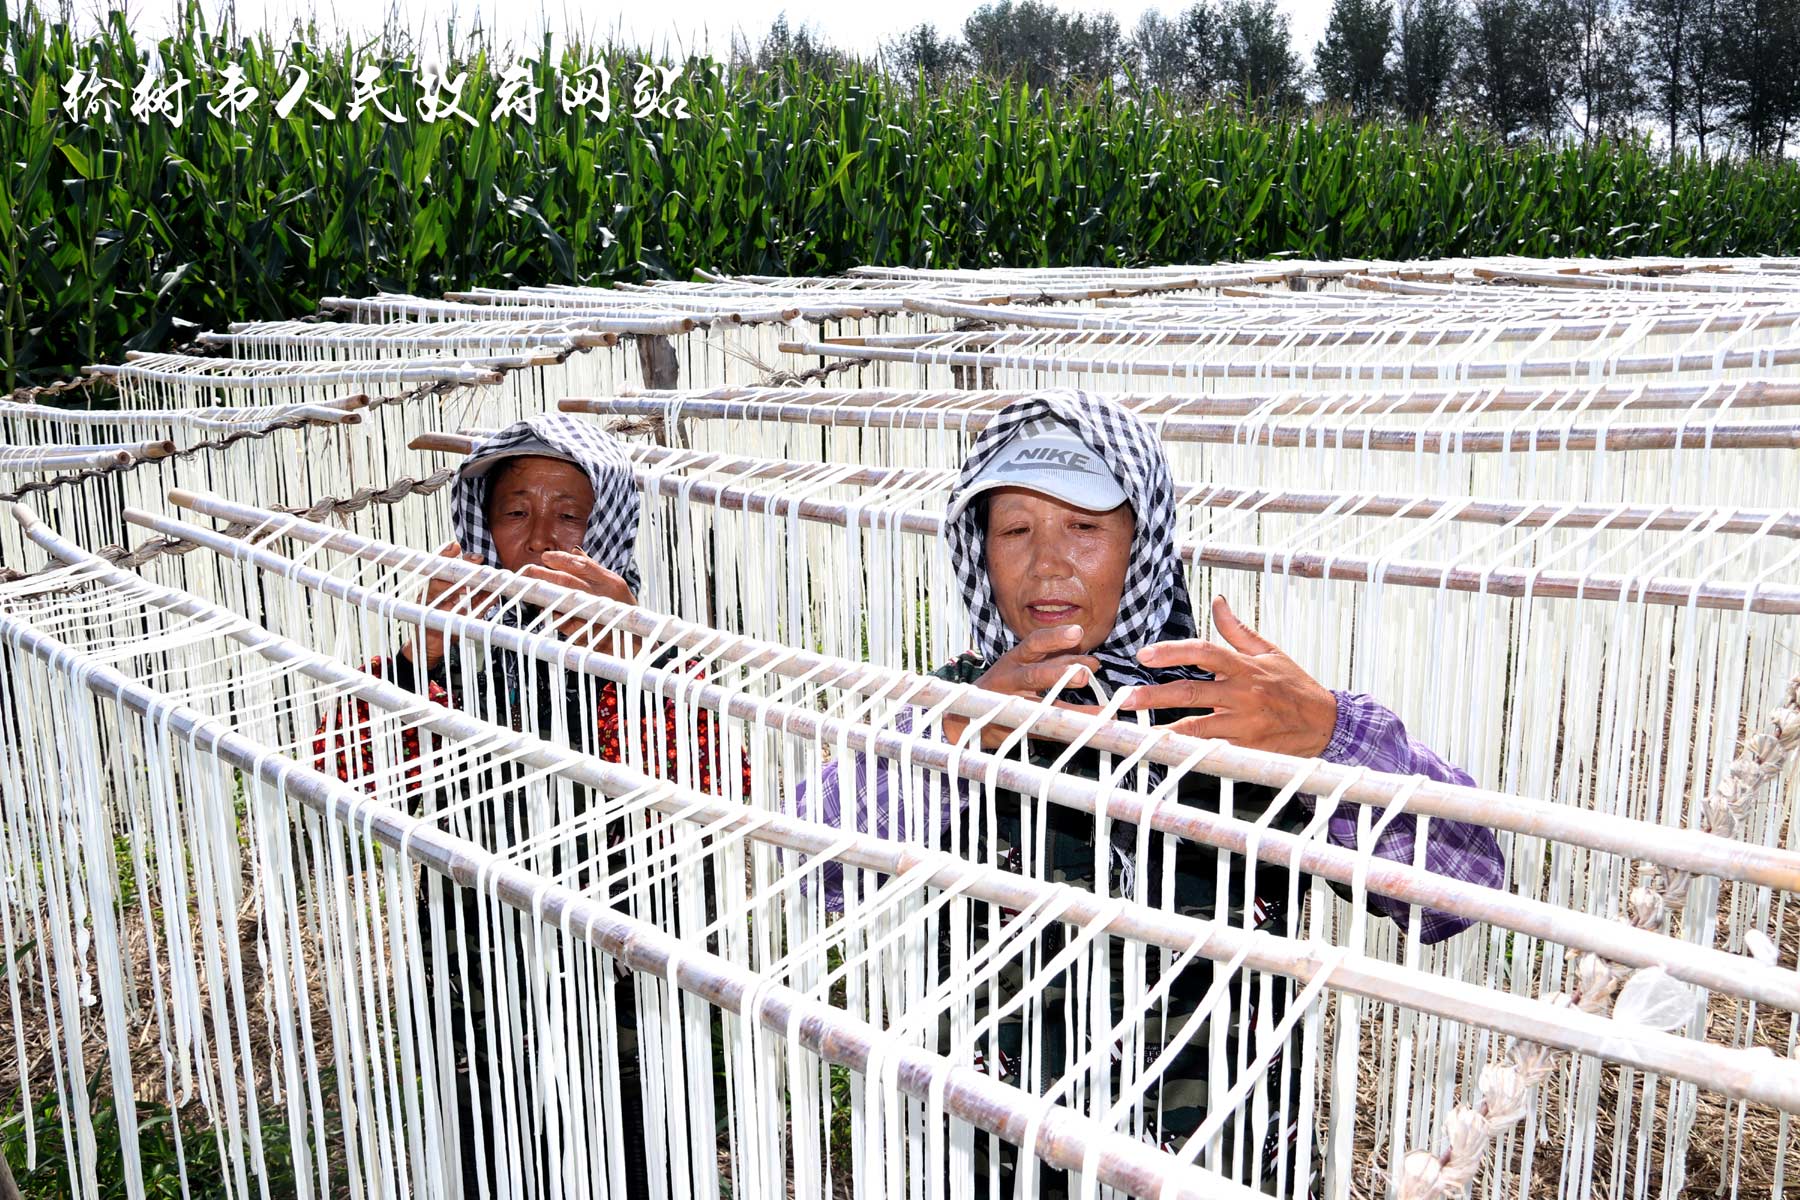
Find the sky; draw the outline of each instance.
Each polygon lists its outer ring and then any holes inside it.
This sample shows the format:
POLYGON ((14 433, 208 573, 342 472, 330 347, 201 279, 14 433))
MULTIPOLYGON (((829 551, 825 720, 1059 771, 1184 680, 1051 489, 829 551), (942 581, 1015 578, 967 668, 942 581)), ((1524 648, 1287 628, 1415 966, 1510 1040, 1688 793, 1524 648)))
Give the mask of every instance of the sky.
MULTIPOLYGON (((620 32, 624 41, 661 47, 666 42, 681 49, 700 48, 722 58, 728 53, 732 31, 741 29, 753 44, 784 10, 791 26, 806 25, 837 47, 856 52, 872 52, 891 36, 925 21, 944 31, 956 30, 978 3, 919 0, 893 5, 857 0, 646 0, 628 4, 572 0, 202 0, 208 13, 235 1, 240 29, 286 30, 297 16, 314 15, 323 30, 345 29, 366 33, 378 29, 390 10, 407 29, 435 31, 443 29, 452 13, 464 28, 477 16, 504 39, 535 42, 545 25, 558 34, 620 32)), ((1050 0, 1061 9, 1084 12, 1111 11, 1128 33, 1148 7, 1173 15, 1190 0, 1050 0)), ((1290 15, 1296 45, 1307 54, 1323 32, 1331 0, 1278 0, 1278 6, 1290 15)), ((156 35, 179 0, 131 0, 123 5, 141 34, 156 35)), ((96 11, 120 5, 114 0, 75 0, 76 10, 91 19, 96 11)))

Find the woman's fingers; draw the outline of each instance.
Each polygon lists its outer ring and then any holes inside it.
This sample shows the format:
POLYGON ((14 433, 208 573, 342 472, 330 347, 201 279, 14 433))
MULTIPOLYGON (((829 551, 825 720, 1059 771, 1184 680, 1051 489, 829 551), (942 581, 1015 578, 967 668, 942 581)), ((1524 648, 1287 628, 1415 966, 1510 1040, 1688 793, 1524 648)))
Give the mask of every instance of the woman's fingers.
POLYGON ((1073 656, 1032 664, 1007 664, 990 671, 977 682, 986 690, 1035 699, 1058 685, 1071 688, 1085 686, 1090 682, 1092 673, 1099 668, 1097 662, 1073 656), (1064 680, 1071 667, 1076 669, 1074 676, 1064 680))
POLYGON ((540 565, 535 564, 524 567, 519 573, 523 577, 554 584, 572 590, 586 592, 591 591, 584 580, 572 574, 540 565))
POLYGON ((1053 707, 1064 709, 1089 715, 1099 715, 1103 710, 1103 706, 1078 704, 1058 700, 1053 703, 1053 707))
POLYGON ((1223 595, 1214 597, 1211 607, 1215 626, 1221 637, 1235 649, 1249 655, 1256 655, 1277 651, 1277 647, 1250 628, 1234 614, 1223 595))
POLYGON ((452 609, 471 611, 492 602, 495 594, 490 590, 477 588, 471 580, 463 579, 454 581, 434 580, 435 587, 428 590, 427 602, 430 607, 447 610, 452 609))
POLYGON ((1203 639, 1182 639, 1155 643, 1142 648, 1136 657, 1146 666, 1156 668, 1187 666, 1199 667, 1222 677, 1229 677, 1242 666, 1243 656, 1231 649, 1203 639))
MULTIPOLYGON (((603 599, 608 599, 585 579, 573 574, 534 564, 523 569, 521 575, 603 599)), ((590 599, 574 602, 556 613, 560 619, 557 627, 564 635, 573 636, 591 625, 595 618, 595 605, 590 599)))
POLYGON ((1140 710, 1194 708, 1224 709, 1232 706, 1231 701, 1237 690, 1227 680, 1178 680, 1163 684, 1137 685, 1127 689, 1121 703, 1121 709, 1135 711, 1140 710))
POLYGON ((1035 630, 1004 656, 1022 663, 1040 662, 1052 657, 1068 655, 1079 643, 1083 629, 1079 624, 1035 630))
MULTIPOLYGON (((437 576, 432 576, 426 580, 425 603, 429 605, 434 604, 444 591, 453 585, 453 581, 437 576)), ((460 544, 453 539, 437 549, 434 555, 438 557, 453 558, 461 557, 460 544)))
POLYGON ((446 594, 434 607, 440 610, 464 615, 482 613, 495 604, 500 598, 498 593, 487 590, 479 590, 459 585, 455 591, 446 594))
MULTIPOLYGON (((516 573, 522 577, 605 598, 635 603, 633 596, 621 577, 585 556, 550 552, 544 558, 557 562, 557 568, 533 563, 516 573), (566 565, 568 570, 557 569, 566 565)), ((478 589, 472 581, 435 578, 428 585, 426 603, 434 608, 464 612, 480 611, 505 596, 504 584, 495 584, 478 589)), ((459 546, 453 541, 438 551, 446 557, 458 557, 459 546)), ((459 555, 466 561, 478 565, 481 559, 475 555, 459 555)), ((579 624, 584 618, 576 617, 574 621, 579 624)))
POLYGON ((581 580, 580 589, 618 601, 635 604, 635 598, 622 576, 605 567, 586 555, 551 550, 544 555, 545 561, 565 573, 581 580))
POLYGON ((1100 667, 1098 660, 1090 656, 1063 656, 1020 667, 1016 676, 1023 686, 1040 695, 1061 684, 1066 687, 1085 687, 1100 667), (1068 676, 1071 668, 1076 668, 1074 675, 1068 676))
POLYGON ((1212 738, 1238 744, 1247 731, 1244 720, 1232 714, 1213 713, 1205 715, 1185 718, 1167 726, 1178 734, 1199 738, 1212 738))
POLYGON ((1080 677, 1069 682, 1066 686, 1084 686, 1090 673, 1099 669, 1098 660, 1090 656, 1070 654, 1070 650, 1079 643, 1081 631, 1079 625, 1036 630, 999 658, 976 683, 986 690, 1036 699, 1044 692, 1056 686, 1069 666, 1078 666, 1083 669, 1080 677))
MULTIPOLYGON (((1099 660, 1093 656, 1069 653, 1079 644, 1082 630, 1078 624, 1035 631, 1006 653, 976 682, 984 689, 1031 700, 1041 700, 1044 694, 1060 686, 1072 688, 1086 686, 1100 668, 1099 660)), ((1013 730, 988 724, 982 728, 982 744, 989 749, 998 747, 1013 730)))

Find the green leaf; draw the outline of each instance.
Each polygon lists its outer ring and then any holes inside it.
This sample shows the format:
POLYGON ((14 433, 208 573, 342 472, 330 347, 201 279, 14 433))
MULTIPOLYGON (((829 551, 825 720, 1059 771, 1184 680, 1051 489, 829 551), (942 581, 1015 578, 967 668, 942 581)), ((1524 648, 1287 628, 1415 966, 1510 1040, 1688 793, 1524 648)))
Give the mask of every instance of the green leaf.
POLYGON ((95 174, 89 156, 75 145, 67 142, 60 141, 56 144, 64 157, 83 179, 94 180, 95 174))

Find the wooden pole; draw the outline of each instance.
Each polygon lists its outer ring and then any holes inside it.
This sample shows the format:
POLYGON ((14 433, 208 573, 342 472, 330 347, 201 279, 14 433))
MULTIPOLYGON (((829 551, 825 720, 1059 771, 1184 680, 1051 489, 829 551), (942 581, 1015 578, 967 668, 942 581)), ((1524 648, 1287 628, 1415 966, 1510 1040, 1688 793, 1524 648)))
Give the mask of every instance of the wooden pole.
POLYGON ((1499 285, 1514 284, 1565 289, 1626 290, 1662 292, 1742 293, 1746 292, 1785 293, 1783 299, 1800 298, 1800 293, 1786 283, 1747 275, 1740 276, 1741 280, 1677 278, 1665 279, 1615 274, 1599 274, 1576 271, 1555 272, 1478 267, 1473 272, 1477 277, 1499 285))
MULTIPOLYGON (((1228 393, 1108 392, 1108 399, 1150 421, 1161 433, 1172 419, 1333 414, 1359 418, 1400 415, 1434 416, 1529 413, 1548 420, 1562 413, 1674 411, 1692 413, 1800 406, 1800 386, 1781 382, 1733 381, 1700 386, 1517 388, 1476 387, 1447 391, 1429 390, 1311 394, 1296 392, 1228 393)), ((1034 395, 1034 391, 950 390, 847 391, 822 389, 722 388, 701 392, 663 394, 622 390, 618 397, 565 399, 558 402, 563 411, 613 415, 620 406, 679 403, 699 416, 715 410, 722 416, 832 425, 930 429, 945 426, 977 430, 1007 405, 1034 395)), ((1181 424, 1167 440, 1180 440, 1181 424)))
POLYGON ((1195 361, 1176 362, 961 350, 958 334, 946 333, 937 347, 898 348, 875 344, 873 338, 858 346, 834 342, 781 342, 778 348, 784 353, 902 363, 923 366, 949 366, 1180 379, 1304 380, 1331 383, 1410 381, 1426 383, 1536 379, 1568 380, 1582 378, 1669 374, 1726 370, 1757 370, 1800 365, 1800 345, 1772 346, 1717 354, 1651 355, 1609 358, 1526 361, 1371 363, 1195 361))
MULTIPOLYGON (((1451 521, 1536 528, 1551 525, 1564 529, 1607 528, 1622 531, 1685 531, 1702 527, 1713 533, 1800 537, 1800 512, 1782 510, 1709 508, 1686 506, 1634 506, 1525 504, 1395 494, 1278 492, 1210 485, 1176 483, 1176 504, 1242 510, 1246 512, 1315 515, 1328 512, 1349 516, 1427 520, 1449 508, 1451 521)), ((659 401, 641 402, 564 401, 565 411, 666 419, 677 406, 659 401)), ((410 442, 412 448, 469 454, 474 440, 459 435, 425 434, 410 442)), ((704 403, 684 402, 678 405, 682 418, 723 419, 724 413, 704 403)), ((771 406, 769 419, 786 420, 794 410, 788 406, 771 406)), ((717 405, 736 418, 744 406, 717 405)), ((803 409, 797 420, 810 424, 803 409)))
MULTIPOLYGON (((1082 344, 1139 343, 1149 338, 1157 345, 1182 345, 1286 347, 1326 344, 1334 348, 1363 346, 1375 343, 1392 346, 1452 346, 1474 341, 1596 341, 1630 332, 1635 336, 1686 336, 1701 332, 1727 334, 1751 325, 1758 329, 1790 329, 1800 317, 1800 311, 1779 312, 1671 314, 1637 329, 1635 314, 1596 320, 1584 317, 1552 318, 1503 324, 1498 330, 1476 323, 1378 323, 1372 312, 1356 324, 1326 323, 1245 328, 1243 317, 1229 324, 1183 326, 1175 309, 1171 318, 1157 317, 1135 308, 1062 312, 1013 306, 988 308, 929 298, 908 298, 907 310, 950 318, 978 317, 1001 325, 1036 329, 1084 331, 1082 344)), ((832 338, 832 344, 854 345, 917 346, 942 342, 944 331, 924 334, 892 335, 875 340, 853 337, 832 338)), ((962 345, 1042 345, 1042 335, 1003 330, 965 340, 962 345)))
MULTIPOLYGON (((383 297, 363 298, 329 297, 320 302, 320 310, 341 312, 379 323, 398 317, 432 321, 534 321, 575 317, 584 315, 568 307, 549 304, 500 310, 488 305, 450 302, 412 297, 383 297)), ((615 316, 597 314, 587 318, 596 329, 622 334, 682 334, 709 323, 712 318, 690 313, 674 313, 653 310, 637 314, 615 316)))
POLYGON ((354 396, 302 404, 270 406, 208 406, 192 408, 137 410, 97 410, 56 408, 46 405, 0 401, 0 419, 10 418, 56 425, 94 426, 149 426, 197 424, 248 427, 293 415, 304 415, 325 422, 357 421, 354 410, 366 406, 367 398, 354 396))
MULTIPOLYGON (((1300 791, 1385 807, 1406 796, 1409 810, 1510 831, 1788 891, 1800 891, 1800 852, 1688 832, 1672 839, 1667 828, 1619 816, 1478 788, 1375 776, 1331 764, 1214 743, 1206 758, 1207 773, 1277 788, 1286 786, 1304 765, 1300 791)), ((811 675, 827 685, 868 695, 891 694, 898 678, 918 687, 917 698, 925 705, 948 704, 948 712, 1012 728, 1034 718, 1050 737, 1069 743, 1077 740, 1122 758, 1147 750, 1147 760, 1177 767, 1208 744, 1201 740, 1060 709, 1037 713, 1035 701, 995 696, 944 681, 721 632, 669 617, 629 611, 627 632, 675 640, 691 649, 727 643, 722 659, 794 678, 811 675)), ((222 498, 172 490, 170 501, 211 517, 280 529, 283 535, 348 553, 373 563, 409 563, 423 574, 451 582, 480 576, 484 569, 454 560, 420 556, 420 552, 222 498)), ((547 584, 536 584, 523 593, 543 603, 566 602, 576 595, 547 584)), ((594 599, 582 592, 577 599, 592 606, 594 599)), ((223 535, 207 535, 224 549, 223 535)))
POLYGON ((666 336, 640 336, 635 339, 638 359, 642 377, 649 388, 672 389, 679 385, 679 363, 672 344, 666 336))
POLYGON ((137 460, 128 452, 120 450, 104 451, 31 454, 27 452, 16 458, 0 458, 0 474, 28 474, 49 471, 99 470, 123 467, 137 460))
POLYGON ((200 343, 233 347, 278 345, 283 347, 358 350, 401 353, 422 349, 453 349, 475 344, 496 349, 548 346, 573 350, 614 346, 620 338, 617 333, 589 330, 580 318, 565 322, 553 321, 525 323, 465 322, 408 325, 404 323, 303 325, 291 322, 235 323, 229 332, 205 332, 196 337, 200 343))
POLYGON ((88 373, 120 380, 189 384, 206 389, 242 391, 271 391, 310 386, 362 386, 373 383, 481 385, 501 382, 504 372, 447 360, 413 361, 390 360, 365 367, 330 363, 336 369, 295 372, 291 363, 285 373, 211 374, 201 371, 156 368, 130 363, 119 365, 102 364, 84 368, 88 373))

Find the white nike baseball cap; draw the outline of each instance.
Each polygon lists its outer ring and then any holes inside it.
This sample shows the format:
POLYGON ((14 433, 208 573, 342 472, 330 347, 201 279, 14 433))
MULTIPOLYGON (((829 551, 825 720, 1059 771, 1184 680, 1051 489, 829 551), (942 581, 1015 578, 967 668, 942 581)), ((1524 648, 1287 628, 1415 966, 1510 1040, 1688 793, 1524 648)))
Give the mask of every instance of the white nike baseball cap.
POLYGON ((1103 458, 1090 447, 1070 425, 1048 415, 1025 424, 1012 437, 953 502, 946 516, 953 521, 981 494, 1000 488, 1019 487, 1036 491, 1088 511, 1106 513, 1129 499, 1103 458))

